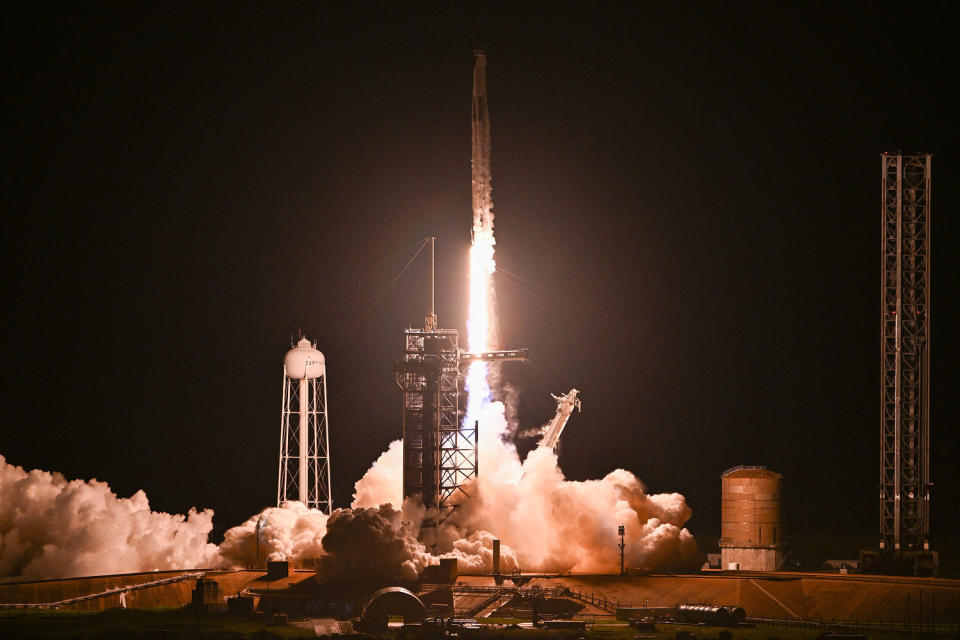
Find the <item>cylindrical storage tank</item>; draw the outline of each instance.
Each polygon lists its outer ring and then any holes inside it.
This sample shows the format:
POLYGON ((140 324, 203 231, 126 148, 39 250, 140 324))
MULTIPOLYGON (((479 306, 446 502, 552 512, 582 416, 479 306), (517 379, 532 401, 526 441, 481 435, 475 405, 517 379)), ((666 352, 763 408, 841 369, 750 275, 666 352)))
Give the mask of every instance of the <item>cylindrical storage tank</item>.
POLYGON ((734 547, 773 547, 782 545, 784 533, 782 523, 781 497, 783 478, 780 474, 762 467, 737 467, 724 473, 721 477, 722 481, 721 496, 722 501, 721 546, 734 547))
POLYGON ((736 626, 745 621, 745 610, 738 606, 732 605, 688 604, 680 604, 677 608, 678 617, 681 621, 726 626, 736 626))
POLYGON ((325 374, 325 360, 323 354, 313 346, 307 338, 301 338, 297 345, 286 353, 284 360, 285 372, 288 377, 298 380, 319 378, 325 374))

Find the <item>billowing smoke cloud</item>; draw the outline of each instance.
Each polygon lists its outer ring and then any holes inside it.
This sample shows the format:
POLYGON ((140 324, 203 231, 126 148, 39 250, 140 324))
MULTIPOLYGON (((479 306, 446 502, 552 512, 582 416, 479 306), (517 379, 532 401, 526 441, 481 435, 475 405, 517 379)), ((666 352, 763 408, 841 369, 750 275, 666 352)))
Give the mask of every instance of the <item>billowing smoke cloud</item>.
POLYGON ((503 439, 508 430, 502 402, 487 404, 481 416, 479 449, 483 472, 468 490, 473 496, 431 534, 431 553, 417 540, 426 510, 414 500, 402 501, 402 442, 393 442, 355 486, 353 508, 337 510, 330 516, 295 501, 268 508, 227 532, 219 548, 207 542, 214 513, 191 509, 187 516, 153 512, 142 490, 129 498, 118 498, 104 482, 65 479, 61 474, 36 470, 27 472, 0 459, 0 577, 46 578, 216 566, 252 566, 268 559, 317 560, 324 575, 364 587, 413 582, 424 567, 444 557, 457 557, 461 574, 491 573, 493 538, 501 538, 501 570, 612 572, 618 570, 617 524, 626 526, 627 566, 653 571, 695 568, 701 559, 692 535, 683 526, 692 514, 681 494, 649 494, 633 473, 618 468, 599 480, 566 481, 550 448, 537 448, 521 463, 514 446, 503 439))
MULTIPOLYGON (((515 447, 503 438, 509 431, 502 402, 488 404, 481 415, 479 451, 483 472, 468 490, 474 496, 458 508, 436 531, 435 547, 441 555, 458 558, 462 573, 490 573, 493 537, 502 539, 502 570, 506 572, 517 566, 524 570, 590 572, 616 572, 619 566, 617 526, 624 524, 627 538, 626 566, 648 571, 694 569, 703 561, 692 535, 683 526, 693 514, 681 494, 648 494, 636 475, 619 468, 599 480, 566 481, 550 448, 537 448, 521 463, 515 447)), ((381 477, 400 477, 403 458, 388 451, 368 473, 381 477), (396 465, 393 469, 376 468, 383 464, 396 465)), ((377 485, 366 477, 357 483, 357 490, 377 485)), ((375 493, 366 493, 364 500, 373 503, 379 498, 375 493)))
POLYGON ((270 507, 251 517, 242 524, 227 530, 219 550, 224 562, 233 566, 262 566, 266 560, 282 560, 299 561, 318 558, 325 554, 321 541, 327 530, 328 516, 323 512, 306 507, 302 502, 290 501, 278 508, 270 507))
POLYGON ((0 577, 44 578, 77 576, 211 566, 219 561, 216 546, 207 542, 212 526, 213 511, 191 509, 187 516, 152 512, 144 491, 139 491, 129 498, 118 498, 106 483, 95 480, 66 480, 61 474, 35 470, 29 472, 10 464, 0 454, 0 577))
MULTIPOLYGON (((262 566, 266 560, 289 560, 297 563, 316 562, 322 581, 333 581, 345 588, 362 587, 369 591, 386 585, 413 583, 426 566, 438 562, 415 537, 415 531, 402 513, 387 503, 373 508, 336 509, 330 516, 292 500, 279 508, 267 508, 244 523, 227 531, 220 552, 225 563, 231 566, 262 566)), ((417 523, 423 518, 422 508, 413 512, 417 523)))
MULTIPOLYGON (((493 573, 493 540, 497 537, 486 531, 475 531, 466 537, 454 540, 451 544, 454 549, 441 555, 445 558, 456 558, 458 562, 458 571, 463 574, 472 575, 493 573)), ((502 573, 509 573, 521 567, 516 554, 509 546, 501 545, 501 556, 500 569, 502 573)))
POLYGON ((376 508, 341 509, 334 511, 327 524, 327 532, 321 541, 328 555, 324 559, 323 568, 336 578, 338 583, 361 583, 373 588, 394 584, 415 582, 425 567, 437 562, 410 533, 401 521, 401 512, 386 504, 376 508))
POLYGON ((402 505, 403 478, 402 469, 403 444, 402 440, 394 440, 359 481, 355 483, 352 507, 376 507, 382 504, 390 504, 396 507, 402 505))
POLYGON ((501 403, 492 403, 482 415, 479 449, 484 465, 474 491, 475 497, 455 513, 449 524, 458 531, 488 530, 496 534, 515 551, 523 570, 590 572, 612 572, 619 569, 617 526, 623 524, 626 530, 628 567, 649 570, 695 568, 702 560, 693 537, 683 526, 692 514, 683 497, 677 493, 648 495, 642 483, 629 471, 616 469, 601 479, 580 482, 565 480, 551 448, 535 448, 522 464, 512 444, 505 443, 501 437, 507 428, 501 403))

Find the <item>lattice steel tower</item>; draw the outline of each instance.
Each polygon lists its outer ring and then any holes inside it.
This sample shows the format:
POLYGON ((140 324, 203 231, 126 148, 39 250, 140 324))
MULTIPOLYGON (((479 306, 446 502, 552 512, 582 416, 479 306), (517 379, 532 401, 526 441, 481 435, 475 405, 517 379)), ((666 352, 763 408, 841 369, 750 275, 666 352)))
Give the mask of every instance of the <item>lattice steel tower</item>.
POLYGON ((458 346, 458 330, 439 328, 435 311, 434 258, 435 237, 424 241, 430 245, 430 304, 423 328, 404 329, 404 350, 401 358, 396 364, 396 380, 403 393, 403 498, 419 497, 428 511, 422 525, 423 530, 436 525, 449 515, 454 508, 470 497, 464 485, 478 474, 478 425, 460 425, 459 390, 463 370, 475 361, 523 361, 528 359, 527 349, 498 350, 479 353, 465 353, 458 346))
POLYGON ((435 238, 426 240, 430 246, 430 304, 423 328, 404 329, 404 349, 401 360, 397 364, 396 379, 403 392, 403 498, 419 495, 428 510, 426 525, 434 524, 457 503, 457 492, 462 493, 461 485, 477 473, 477 450, 476 429, 461 429, 459 425, 459 399, 460 355, 457 329, 438 329, 435 308, 434 262, 435 238))
POLYGON ((929 382, 930 326, 930 273, 931 155, 884 155, 882 159, 882 401, 880 498, 881 502, 881 552, 896 554, 929 548, 930 466, 929 382))

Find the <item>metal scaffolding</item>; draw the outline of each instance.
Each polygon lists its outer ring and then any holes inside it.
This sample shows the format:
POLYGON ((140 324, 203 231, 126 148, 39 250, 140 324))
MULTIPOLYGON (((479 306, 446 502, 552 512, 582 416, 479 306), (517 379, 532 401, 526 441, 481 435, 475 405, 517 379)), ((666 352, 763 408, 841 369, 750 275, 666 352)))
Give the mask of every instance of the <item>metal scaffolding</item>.
POLYGON ((458 493, 467 496, 460 485, 477 474, 477 450, 476 429, 461 429, 458 424, 459 406, 458 394, 459 370, 458 331, 451 329, 423 329, 404 330, 405 349, 397 370, 397 381, 403 391, 403 441, 404 445, 403 472, 403 494, 405 498, 419 494, 427 508, 437 514, 428 514, 428 520, 439 519, 458 502, 458 493))
POLYGON ((884 155, 882 159, 882 375, 881 474, 880 490, 881 510, 881 551, 895 553, 929 548, 930 462, 930 436, 929 413, 931 155, 884 155))

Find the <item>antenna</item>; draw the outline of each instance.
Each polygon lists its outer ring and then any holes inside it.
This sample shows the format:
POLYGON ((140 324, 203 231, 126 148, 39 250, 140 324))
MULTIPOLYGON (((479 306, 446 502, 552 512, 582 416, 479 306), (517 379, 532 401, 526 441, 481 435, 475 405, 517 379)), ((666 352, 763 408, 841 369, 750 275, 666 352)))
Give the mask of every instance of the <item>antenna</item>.
POLYGON ((425 320, 425 330, 430 331, 437 331, 437 316, 435 310, 435 242, 436 238, 433 235, 428 238, 430 245, 430 275, 429 310, 425 320))

